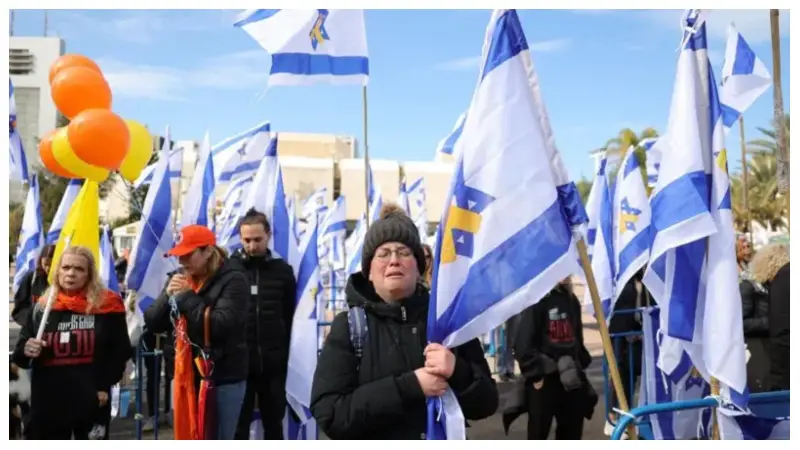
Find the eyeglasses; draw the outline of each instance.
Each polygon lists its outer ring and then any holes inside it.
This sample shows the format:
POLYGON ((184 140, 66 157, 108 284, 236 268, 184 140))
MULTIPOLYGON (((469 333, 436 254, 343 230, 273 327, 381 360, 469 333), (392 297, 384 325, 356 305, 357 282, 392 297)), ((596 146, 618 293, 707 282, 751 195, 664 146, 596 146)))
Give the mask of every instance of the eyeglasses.
POLYGON ((404 248, 393 249, 385 248, 381 249, 376 252, 375 257, 380 260, 389 260, 393 254, 397 256, 398 259, 408 259, 413 257, 413 252, 409 249, 404 247, 404 248))

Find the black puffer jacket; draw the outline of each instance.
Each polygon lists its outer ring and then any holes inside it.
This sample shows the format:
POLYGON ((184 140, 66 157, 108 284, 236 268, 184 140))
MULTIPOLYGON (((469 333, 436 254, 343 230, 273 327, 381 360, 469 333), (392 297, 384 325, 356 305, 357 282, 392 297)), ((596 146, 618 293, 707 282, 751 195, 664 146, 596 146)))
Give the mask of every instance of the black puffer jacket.
MULTIPOLYGON (((204 340, 204 312, 206 305, 211 307, 210 319, 211 323, 210 337, 211 358, 216 363, 212 377, 217 384, 227 384, 246 380, 248 373, 248 353, 246 340, 248 283, 242 267, 237 261, 226 259, 222 266, 208 279, 199 292, 187 291, 176 296, 176 302, 180 313, 186 316, 189 340, 202 347, 204 340)), ((171 332, 173 327, 170 318, 169 297, 164 290, 144 313, 144 319, 148 330, 154 333, 171 332)), ((197 357, 197 349, 193 346, 193 351, 197 357)))
MULTIPOLYGON (((379 440, 402 439, 425 439, 427 411, 425 397, 413 371, 424 366, 423 351, 427 343, 426 330, 429 296, 428 290, 420 285, 415 295, 397 304, 386 304, 378 297, 372 285, 361 273, 351 275, 346 291, 349 306, 364 307, 367 317, 368 330, 360 367, 351 342, 347 313, 340 313, 335 319, 320 356, 312 387, 311 410, 321 430, 331 439, 374 439, 379 440)), ((466 420, 480 420, 495 413, 498 403, 497 388, 483 354, 483 349, 479 340, 475 339, 453 349, 456 359, 455 369, 449 383, 458 398, 466 420)))
POLYGON ((291 329, 295 307, 296 291, 296 282, 292 267, 282 259, 273 258, 270 252, 261 257, 250 257, 239 249, 232 257, 240 262, 244 267, 248 278, 249 290, 247 324, 247 343, 249 351, 250 374, 267 374, 285 377, 287 369, 291 329))
POLYGON ((745 338, 756 337, 768 337, 769 333, 769 295, 767 291, 750 280, 745 279, 740 282, 740 292, 742 300, 743 328, 745 338))

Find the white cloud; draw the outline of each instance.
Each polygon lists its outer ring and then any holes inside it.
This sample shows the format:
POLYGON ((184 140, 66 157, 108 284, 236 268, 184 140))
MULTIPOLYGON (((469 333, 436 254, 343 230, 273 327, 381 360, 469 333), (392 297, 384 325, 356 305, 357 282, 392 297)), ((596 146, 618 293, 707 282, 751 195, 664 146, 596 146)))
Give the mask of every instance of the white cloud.
POLYGON ((529 43, 529 47, 532 52, 545 53, 549 53, 561 51, 568 49, 571 45, 571 40, 566 38, 561 38, 559 39, 554 39, 548 40, 529 43))
POLYGON ((57 11, 54 27, 60 36, 72 36, 80 34, 91 34, 137 44, 150 44, 161 40, 171 33, 193 31, 203 31, 232 25, 232 10, 211 11, 199 10, 176 11, 158 10, 117 10, 111 18, 100 18, 96 15, 91 13, 71 11, 57 11))
MULTIPOLYGON (((445 71, 456 71, 477 69, 480 65, 482 56, 472 56, 453 59, 442 62, 436 65, 436 70, 445 71)), ((529 43, 529 50, 534 53, 553 53, 566 50, 571 46, 571 40, 563 38, 532 42, 529 43)))
MULTIPOLYGON (((771 41, 770 20, 770 12, 766 9, 758 10, 713 10, 707 18, 707 30, 711 38, 719 40, 725 40, 727 36, 727 29, 730 23, 734 22, 738 30, 750 44, 764 43, 771 41)), ((653 10, 644 12, 644 15, 652 20, 676 31, 676 36, 679 36, 679 26, 684 10, 653 10)), ((780 10, 780 18, 779 22, 781 37, 789 36, 789 10, 780 10)))
POLYGON ((249 89, 266 86, 269 72, 269 59, 264 51, 259 49, 232 53, 210 58, 193 68, 181 69, 175 67, 140 64, 132 64, 112 59, 99 59, 98 63, 101 67, 115 95, 123 97, 165 101, 188 101, 193 88, 228 90, 249 89))

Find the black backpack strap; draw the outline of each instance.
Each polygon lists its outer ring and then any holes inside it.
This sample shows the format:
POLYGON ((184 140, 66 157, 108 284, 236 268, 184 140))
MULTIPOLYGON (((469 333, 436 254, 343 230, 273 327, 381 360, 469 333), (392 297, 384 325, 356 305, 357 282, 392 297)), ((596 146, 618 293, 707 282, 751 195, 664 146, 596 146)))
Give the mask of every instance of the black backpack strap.
POLYGON ((354 349, 356 356, 360 360, 363 355, 363 350, 368 331, 367 321, 367 317, 364 309, 360 307, 352 307, 347 311, 351 343, 354 349))

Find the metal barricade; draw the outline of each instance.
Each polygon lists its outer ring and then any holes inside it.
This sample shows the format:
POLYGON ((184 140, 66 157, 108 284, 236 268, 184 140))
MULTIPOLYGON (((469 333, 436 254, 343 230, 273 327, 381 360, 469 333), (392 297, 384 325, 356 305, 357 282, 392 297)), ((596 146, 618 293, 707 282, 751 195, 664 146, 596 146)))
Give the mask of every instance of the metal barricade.
MULTIPOLYGON (((619 357, 622 353, 624 342, 628 341, 626 360, 628 370, 626 374, 620 373, 621 376, 626 376, 628 381, 627 385, 629 389, 626 393, 629 405, 633 404, 637 394, 636 383, 642 373, 637 374, 635 361, 634 342, 641 339, 643 334, 641 330, 629 331, 609 334, 618 363, 622 362, 619 357)), ((604 400, 605 419, 613 426, 618 426, 611 413, 616 413, 615 408, 616 395, 611 382, 607 360, 604 355, 602 362, 605 392, 604 400)), ((639 438, 645 440, 653 440, 653 435, 648 416, 639 423, 639 438)), ((621 315, 632 315, 641 314, 643 309, 627 309, 614 311, 614 316, 621 315)), ((640 354, 639 372, 641 372, 643 354, 640 354)), ((640 345, 639 352, 644 349, 640 345)))
MULTIPOLYGON (((613 432, 611 438, 613 440, 620 440, 631 421, 642 419, 653 414, 679 411, 695 409, 702 409, 720 406, 719 402, 716 398, 708 397, 699 399, 656 404, 651 404, 632 409, 629 413, 623 415, 613 432)), ((753 410, 766 411, 769 406, 779 405, 788 408, 790 397, 790 391, 779 391, 775 392, 771 392, 752 394, 749 400, 749 405, 753 410)))

